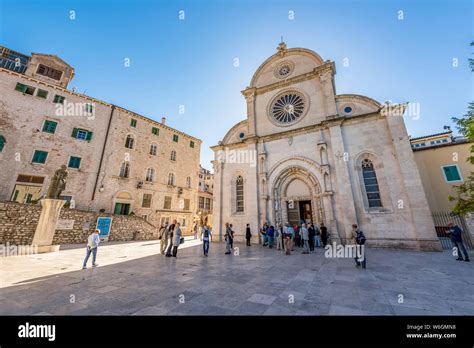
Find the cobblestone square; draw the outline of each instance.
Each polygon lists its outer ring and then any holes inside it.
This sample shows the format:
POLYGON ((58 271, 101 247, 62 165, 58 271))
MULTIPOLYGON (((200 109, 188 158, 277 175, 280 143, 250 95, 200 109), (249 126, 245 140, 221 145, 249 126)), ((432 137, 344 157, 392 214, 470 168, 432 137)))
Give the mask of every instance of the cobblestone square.
POLYGON ((225 244, 212 242, 209 257, 203 257, 200 242, 189 238, 178 252, 178 259, 159 256, 159 241, 147 241, 105 244, 99 247, 98 258, 99 267, 81 270, 85 249, 76 245, 64 246, 56 253, 0 258, 1 274, 0 315, 277 315, 474 315, 474 271, 472 263, 456 261, 449 252, 420 252, 401 250, 370 249, 366 252, 368 263, 367 269, 356 269, 353 259, 332 259, 324 257, 324 251, 320 248, 313 254, 303 255, 298 247, 291 256, 286 256, 283 252, 254 245, 247 247, 242 244, 236 244, 238 255, 224 255, 225 244))

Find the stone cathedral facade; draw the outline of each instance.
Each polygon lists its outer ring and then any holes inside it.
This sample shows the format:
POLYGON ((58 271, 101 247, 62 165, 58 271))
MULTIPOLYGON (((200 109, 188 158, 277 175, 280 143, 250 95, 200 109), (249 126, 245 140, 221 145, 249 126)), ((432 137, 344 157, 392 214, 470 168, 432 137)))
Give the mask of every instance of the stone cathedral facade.
POLYGON ((217 146, 211 147, 215 153, 214 168, 214 235, 223 238, 226 222, 232 223, 238 240, 244 240, 246 223, 250 224, 253 233, 252 242, 259 243, 258 229, 266 221, 275 226, 280 223, 298 224, 304 221, 327 225, 333 241, 345 243, 350 234, 352 224, 358 224, 365 233, 370 246, 404 248, 423 250, 439 250, 440 246, 408 137, 403 118, 406 105, 382 104, 365 96, 350 94, 337 95, 335 85, 335 64, 331 61, 324 61, 316 52, 301 48, 288 48, 281 42, 276 53, 263 62, 252 78, 249 86, 243 92, 247 105, 247 118, 231 128, 217 146))

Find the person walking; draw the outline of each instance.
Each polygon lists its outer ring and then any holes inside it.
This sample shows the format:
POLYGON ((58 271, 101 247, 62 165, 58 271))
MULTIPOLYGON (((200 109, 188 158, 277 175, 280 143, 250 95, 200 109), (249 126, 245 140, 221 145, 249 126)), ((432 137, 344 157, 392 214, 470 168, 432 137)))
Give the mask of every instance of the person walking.
POLYGON ((352 237, 350 241, 350 244, 355 246, 354 250, 355 250, 356 254, 355 259, 356 267, 360 267, 361 265, 365 270, 366 266, 366 258, 365 253, 364 246, 366 239, 364 233, 360 230, 359 230, 357 225, 353 223, 352 228, 352 237), (361 257, 359 257, 358 252, 358 248, 361 252, 361 257))
POLYGON ((172 256, 176 258, 177 256, 177 254, 178 248, 181 243, 182 232, 180 228, 180 223, 176 223, 175 226, 173 233, 174 235, 173 239, 174 239, 173 243, 173 247, 172 256))
POLYGON ((167 246, 169 234, 168 233, 168 222, 165 222, 160 229, 160 233, 159 237, 160 241, 160 253, 163 255, 165 255, 165 251, 167 246))
POLYGON ((322 245, 323 245, 323 248, 325 248, 327 244, 328 235, 328 231, 326 226, 325 226, 323 222, 321 222, 320 229, 322 245))
POLYGON ((204 256, 208 256, 210 242, 211 236, 211 232, 209 226, 206 226, 206 225, 202 227, 202 234, 201 238, 203 242, 203 248, 204 256))
POLYGON ((195 241, 198 237, 198 230, 199 228, 198 223, 195 223, 193 227, 194 237, 195 241))
POLYGON ((250 226, 248 223, 246 226, 246 232, 245 236, 246 240, 246 245, 249 246, 251 245, 250 242, 252 236, 250 228, 250 226))
POLYGON ((301 237, 303 244, 303 249, 304 247, 302 254, 309 254, 309 232, 307 228, 305 223, 303 223, 301 227, 301 237))
POLYGON ((308 240, 309 246, 309 250, 312 254, 314 252, 315 240, 316 233, 315 228, 313 224, 311 224, 308 230, 309 239, 308 240))
POLYGON ((83 262, 83 266, 82 269, 86 269, 87 267, 86 266, 89 258, 91 254, 93 255, 92 260, 92 267, 95 267, 99 265, 96 262, 97 251, 99 243, 100 243, 100 239, 99 235, 100 231, 99 229, 95 229, 94 233, 90 234, 88 237, 86 249, 86 256, 83 262))
POLYGON ((281 223, 280 223, 277 228, 275 232, 275 237, 277 240, 277 250, 281 250, 284 249, 283 238, 283 228, 281 223))
POLYGON ((225 225, 226 229, 225 236, 226 246, 226 250, 225 254, 229 255, 230 253, 231 255, 231 243, 230 239, 232 238, 232 231, 229 223, 226 223, 225 225))
POLYGON ((165 256, 168 257, 172 257, 173 244, 174 230, 177 224, 177 220, 173 220, 173 222, 168 228, 168 234, 167 239, 169 243, 168 242, 168 247, 167 247, 165 256))
POLYGON ((462 236, 462 230, 459 226, 455 225, 451 222, 448 223, 448 228, 447 233, 449 236, 453 244, 457 251, 457 256, 458 256, 456 260, 460 261, 465 260, 463 261, 469 262, 470 261, 469 256, 465 247, 463 243, 462 236), (464 259, 463 257, 464 254, 464 259))

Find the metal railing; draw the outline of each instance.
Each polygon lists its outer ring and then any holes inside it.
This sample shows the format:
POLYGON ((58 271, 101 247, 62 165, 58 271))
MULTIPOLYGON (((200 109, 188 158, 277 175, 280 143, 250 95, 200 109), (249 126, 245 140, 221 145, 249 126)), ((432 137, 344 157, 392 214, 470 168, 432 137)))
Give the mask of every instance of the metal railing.
POLYGON ((434 222, 437 235, 442 245, 443 249, 452 249, 453 246, 447 233, 448 228, 447 226, 449 222, 453 222, 453 224, 458 225, 462 230, 462 236, 463 242, 467 249, 473 250, 473 244, 470 235, 470 231, 465 219, 465 218, 459 215, 456 215, 450 212, 433 212, 432 215, 434 222))

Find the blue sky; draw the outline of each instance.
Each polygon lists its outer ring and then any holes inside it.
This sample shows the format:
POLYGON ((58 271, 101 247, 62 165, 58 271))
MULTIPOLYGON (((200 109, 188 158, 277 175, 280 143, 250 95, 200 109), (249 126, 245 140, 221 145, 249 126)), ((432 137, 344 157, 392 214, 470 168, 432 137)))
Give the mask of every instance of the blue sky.
POLYGON ((420 102, 421 114, 418 120, 405 118, 409 134, 417 136, 439 132, 444 125, 452 125, 450 117, 464 115, 468 104, 473 98, 472 76, 466 60, 473 55, 469 44, 473 39, 473 2, 460 0, 453 1, 419 0, 402 1, 380 0, 300 1, 218 0, 172 1, 112 1, 0 0, 0 44, 26 54, 33 52, 57 54, 75 68, 76 74, 70 86, 89 95, 124 107, 156 120, 166 115, 168 125, 203 139, 201 162, 206 167, 211 168, 212 151, 208 147, 216 144, 234 124, 246 117, 245 101, 240 92, 248 85, 254 72, 263 61, 274 53, 282 35, 288 47, 306 47, 336 62, 336 90, 338 94, 349 93, 366 95, 379 101, 420 102), (129 58, 132 66, 124 67, 124 58, 129 58), (179 10, 184 10, 185 20, 179 20, 179 10), (349 67, 343 67, 343 58, 349 58, 349 67), (75 11, 76 19, 70 20, 70 10, 75 11), (289 11, 294 11, 294 20, 288 19, 289 11), (453 59, 458 59, 458 67, 453 67, 453 59), (403 11, 403 20, 398 19, 399 11, 403 11), (239 58, 239 67, 234 66, 235 58, 239 58), (179 113, 180 105, 184 105, 184 114, 179 113))

